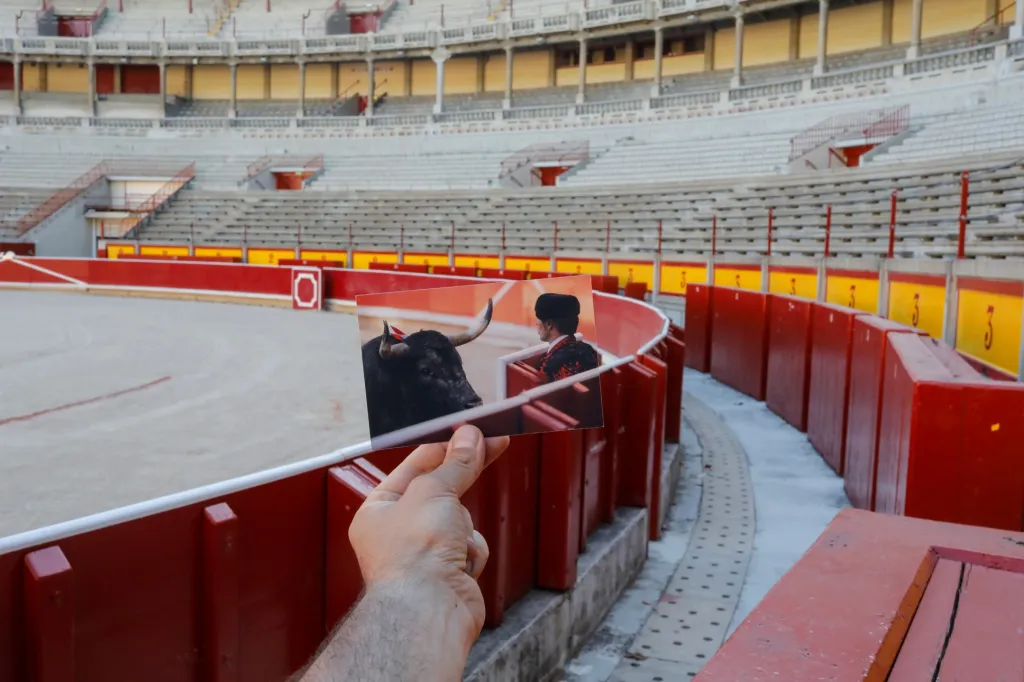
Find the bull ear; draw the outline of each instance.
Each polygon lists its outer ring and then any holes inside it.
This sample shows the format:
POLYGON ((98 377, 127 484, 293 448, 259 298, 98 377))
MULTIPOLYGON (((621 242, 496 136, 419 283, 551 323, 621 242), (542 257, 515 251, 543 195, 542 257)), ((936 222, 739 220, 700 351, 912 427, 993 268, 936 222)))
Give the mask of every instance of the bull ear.
POLYGON ((489 325, 492 318, 493 310, 493 300, 489 299, 485 313, 480 322, 473 328, 461 333, 448 336, 452 345, 456 347, 470 342, 480 336, 489 325))
POLYGON ((406 343, 402 342, 395 343, 391 331, 390 327, 386 321, 384 321, 384 332, 381 337, 381 341, 379 350, 379 354, 382 359, 388 359, 402 356, 409 352, 409 347, 406 343))

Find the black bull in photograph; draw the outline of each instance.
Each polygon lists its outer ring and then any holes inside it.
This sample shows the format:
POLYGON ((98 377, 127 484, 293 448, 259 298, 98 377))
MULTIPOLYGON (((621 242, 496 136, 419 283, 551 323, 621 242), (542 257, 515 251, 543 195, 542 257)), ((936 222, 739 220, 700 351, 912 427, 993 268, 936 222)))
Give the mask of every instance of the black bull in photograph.
POLYGON ((400 340, 394 336, 388 323, 384 321, 384 333, 362 345, 362 355, 371 437, 379 436, 399 429, 481 405, 483 401, 468 381, 457 347, 467 344, 481 335, 491 322, 493 302, 489 300, 485 314, 475 327, 460 333, 448 335, 432 330, 421 330, 400 340))

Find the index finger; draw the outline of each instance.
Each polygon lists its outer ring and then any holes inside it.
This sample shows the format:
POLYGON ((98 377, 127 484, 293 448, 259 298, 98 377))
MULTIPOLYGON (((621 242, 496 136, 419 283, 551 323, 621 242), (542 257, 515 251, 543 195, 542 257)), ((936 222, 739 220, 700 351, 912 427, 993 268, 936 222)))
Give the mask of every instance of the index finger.
POLYGON ((443 461, 436 470, 422 477, 426 482, 424 488, 432 495, 443 495, 448 494, 460 497, 470 488, 486 467, 492 463, 508 446, 509 438, 505 436, 485 440, 477 426, 466 425, 457 430, 448 444, 443 461))

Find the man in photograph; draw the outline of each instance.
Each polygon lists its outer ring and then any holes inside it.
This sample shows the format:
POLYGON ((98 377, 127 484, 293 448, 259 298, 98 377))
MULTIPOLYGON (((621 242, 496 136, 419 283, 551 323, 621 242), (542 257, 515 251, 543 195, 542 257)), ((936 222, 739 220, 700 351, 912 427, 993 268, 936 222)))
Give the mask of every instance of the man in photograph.
POLYGON ((569 377, 598 367, 601 362, 600 355, 593 347, 575 337, 579 325, 580 303, 576 296, 553 293, 545 293, 539 296, 535 304, 535 312, 537 329, 540 340, 550 344, 538 367, 548 383, 569 377))

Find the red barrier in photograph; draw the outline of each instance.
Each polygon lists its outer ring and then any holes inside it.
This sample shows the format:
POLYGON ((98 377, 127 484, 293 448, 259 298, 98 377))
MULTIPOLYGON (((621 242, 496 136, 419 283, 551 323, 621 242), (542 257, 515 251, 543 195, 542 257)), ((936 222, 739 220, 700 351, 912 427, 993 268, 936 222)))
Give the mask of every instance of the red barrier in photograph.
POLYGON ((528 279, 529 271, 521 270, 502 269, 490 268, 480 268, 480 277, 494 279, 517 280, 524 280, 528 279))
POLYGON ((854 318, 852 340, 845 449, 844 486, 851 503, 856 508, 874 510, 878 438, 882 395, 885 388, 885 357, 888 335, 902 333, 923 334, 918 330, 872 315, 862 315, 854 318))
POLYGON ((841 476, 844 468, 847 407, 853 323, 855 317, 864 314, 853 309, 825 303, 815 303, 812 315, 812 332, 811 373, 808 398, 807 434, 810 442, 832 469, 841 476))
POLYGON ((811 328, 813 303, 805 299, 779 295, 769 295, 769 324, 768 357, 766 376, 765 401, 768 408, 800 431, 806 433, 811 360, 811 328))
POLYGON ((655 422, 650 416, 656 413, 658 378, 655 372, 634 362, 623 367, 623 389, 621 395, 621 404, 625 429, 624 438, 619 442, 617 503, 622 506, 643 507, 650 509, 653 494, 652 483, 655 454, 655 422))
POLYGON ((763 400, 765 395, 768 341, 768 295, 761 293, 732 288, 714 287, 712 291, 712 320, 711 375, 721 382, 757 400, 763 400))
POLYGON ((712 330, 711 326, 713 309, 712 286, 700 284, 688 284, 687 288, 685 318, 685 339, 687 346, 687 366, 698 371, 705 373, 710 372, 710 363, 712 343, 712 330))
POLYGON ((433 274, 440 275, 444 275, 468 277, 478 277, 478 270, 476 267, 466 266, 447 266, 435 265, 433 268, 433 274))
POLYGON ((431 271, 431 266, 427 264, 401 263, 390 263, 372 262, 368 265, 370 270, 383 270, 426 274, 431 271))

